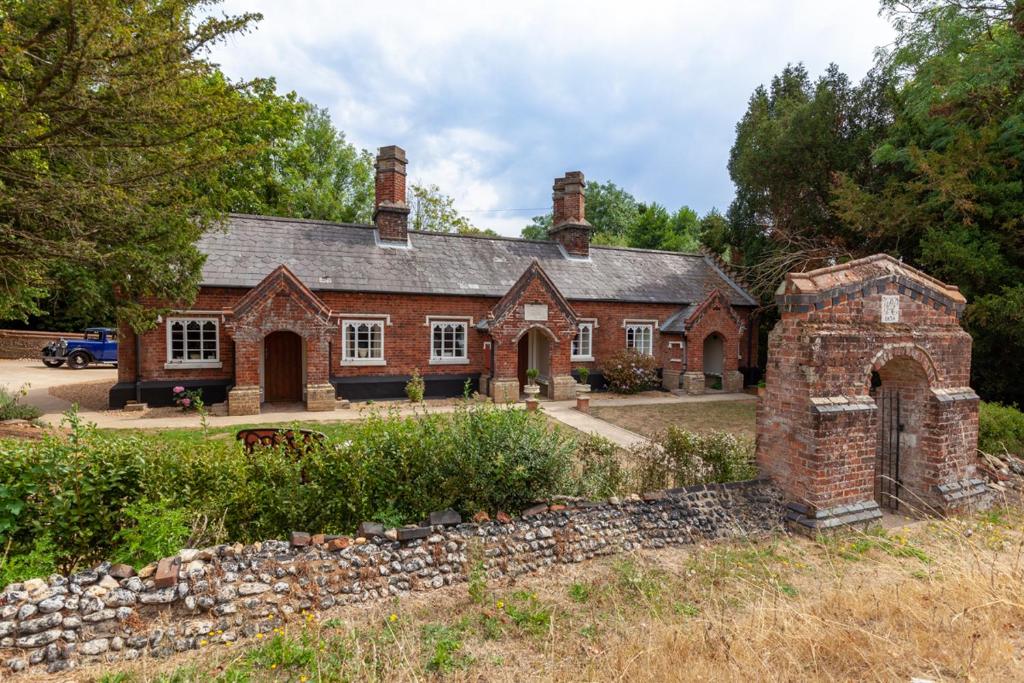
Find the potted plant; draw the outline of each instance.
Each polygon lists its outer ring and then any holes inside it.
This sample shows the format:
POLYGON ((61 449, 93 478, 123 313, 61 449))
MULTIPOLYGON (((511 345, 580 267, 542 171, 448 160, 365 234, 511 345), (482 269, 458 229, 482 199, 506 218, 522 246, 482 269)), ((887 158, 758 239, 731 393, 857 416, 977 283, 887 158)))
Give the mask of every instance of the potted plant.
POLYGON ((526 372, 526 376, 528 380, 528 384, 524 387, 523 391, 530 397, 534 397, 539 394, 540 388, 536 383, 536 380, 539 376, 539 371, 535 368, 529 368, 526 372))
POLYGON ((582 366, 577 368, 577 373, 579 380, 579 382, 576 387, 577 393, 586 393, 590 391, 591 387, 588 382, 590 372, 588 368, 582 366))
POLYGON ((766 384, 764 379, 761 379, 757 385, 757 392, 758 396, 764 396, 766 389, 766 384))

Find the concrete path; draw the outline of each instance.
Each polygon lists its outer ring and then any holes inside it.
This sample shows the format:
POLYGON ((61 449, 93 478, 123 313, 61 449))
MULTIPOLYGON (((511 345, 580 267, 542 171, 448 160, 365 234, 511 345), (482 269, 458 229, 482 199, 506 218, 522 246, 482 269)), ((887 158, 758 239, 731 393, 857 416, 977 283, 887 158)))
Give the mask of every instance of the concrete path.
POLYGON ((574 401, 562 401, 542 404, 544 412, 552 418, 583 433, 602 437, 624 448, 629 448, 645 444, 649 442, 647 438, 641 435, 590 415, 576 410, 574 401))

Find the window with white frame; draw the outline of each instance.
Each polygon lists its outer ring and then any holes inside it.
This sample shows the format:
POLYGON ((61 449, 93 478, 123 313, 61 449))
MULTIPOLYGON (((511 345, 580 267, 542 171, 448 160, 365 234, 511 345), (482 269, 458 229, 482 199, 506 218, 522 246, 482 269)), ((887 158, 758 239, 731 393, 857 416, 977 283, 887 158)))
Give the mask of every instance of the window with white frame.
POLYGON ((627 348, 633 349, 639 353, 647 355, 653 355, 653 324, 630 323, 625 325, 626 333, 626 344, 627 348))
POLYGON ((571 353, 573 360, 591 360, 593 356, 592 351, 594 322, 580 322, 578 325, 578 331, 572 341, 571 353))
POLYGON ((343 325, 343 349, 342 362, 356 364, 384 364, 383 346, 384 340, 384 320, 344 320, 343 325))
POLYGON ((218 320, 208 318, 170 318, 167 322, 167 363, 177 365, 219 363, 218 320))
POLYGON ((437 363, 454 363, 467 361, 467 333, 468 323, 464 321, 438 320, 431 320, 431 361, 437 363))

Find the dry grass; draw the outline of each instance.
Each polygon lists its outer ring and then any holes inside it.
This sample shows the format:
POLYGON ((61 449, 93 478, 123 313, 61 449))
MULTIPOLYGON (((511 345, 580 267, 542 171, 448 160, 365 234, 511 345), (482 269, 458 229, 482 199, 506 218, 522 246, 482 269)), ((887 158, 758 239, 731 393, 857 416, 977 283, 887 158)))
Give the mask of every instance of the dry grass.
POLYGON ((652 437, 662 433, 670 426, 697 432, 721 431, 752 438, 755 434, 755 422, 756 400, 725 401, 624 406, 592 406, 591 413, 596 417, 639 434, 652 437))
MULTIPOLYGON (((1022 680, 1022 547, 1024 516, 1017 510, 962 521, 924 522, 905 529, 814 541, 790 537, 642 553, 559 569, 509 585, 477 585, 476 601, 464 585, 431 595, 415 595, 390 604, 334 611, 332 619, 300 619, 284 632, 245 645, 217 646, 169 662, 142 661, 105 676, 106 681, 159 680, 420 680, 491 681, 551 680, 726 681, 795 680, 906 681, 915 676, 935 680, 1022 680)), ((81 680, 96 680, 101 671, 80 671, 81 680)))

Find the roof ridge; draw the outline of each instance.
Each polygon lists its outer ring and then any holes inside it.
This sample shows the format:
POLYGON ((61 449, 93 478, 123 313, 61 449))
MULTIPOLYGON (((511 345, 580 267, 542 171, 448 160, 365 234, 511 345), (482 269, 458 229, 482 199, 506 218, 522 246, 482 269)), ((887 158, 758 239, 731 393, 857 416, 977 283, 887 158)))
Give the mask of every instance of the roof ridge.
POLYGON ((375 229, 376 225, 334 221, 323 219, 315 219, 292 217, 267 215, 261 214, 251 214, 235 212, 229 212, 227 215, 234 218, 255 219, 277 222, 302 223, 355 228, 371 229, 375 229))

